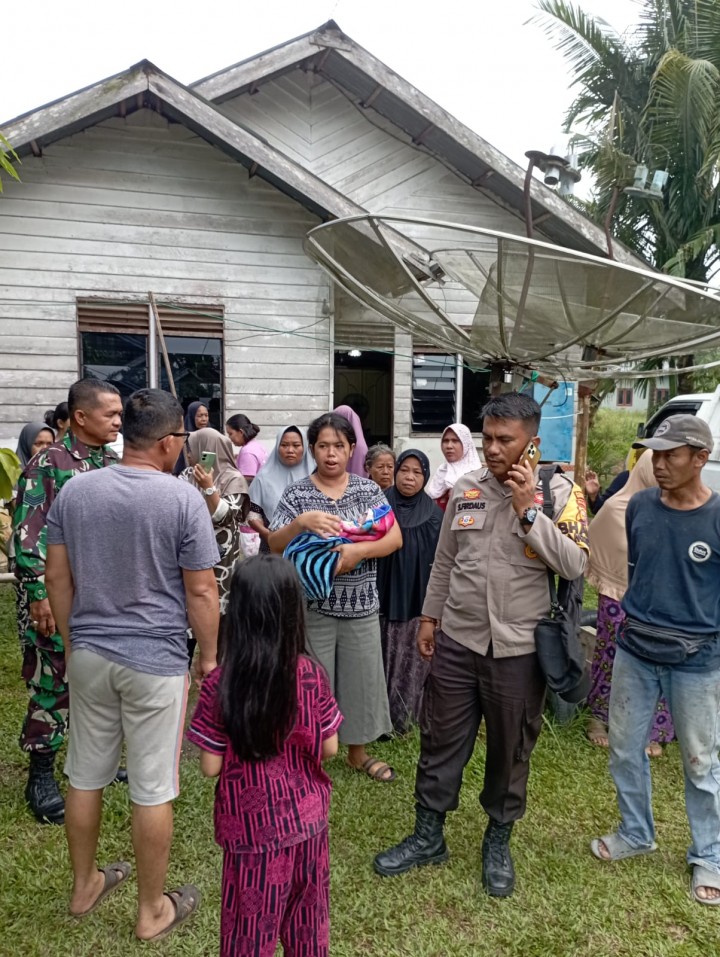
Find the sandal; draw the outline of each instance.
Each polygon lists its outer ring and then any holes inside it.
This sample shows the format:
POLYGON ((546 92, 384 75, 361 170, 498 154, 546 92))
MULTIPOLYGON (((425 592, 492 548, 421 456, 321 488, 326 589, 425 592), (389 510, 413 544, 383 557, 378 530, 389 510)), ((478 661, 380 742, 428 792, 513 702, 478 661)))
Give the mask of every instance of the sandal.
POLYGON ((633 847, 616 832, 591 841, 591 850, 594 856, 604 862, 612 862, 636 856, 646 855, 653 852, 657 849, 657 845, 654 841, 650 846, 642 847, 633 847), (607 856, 603 855, 600 848, 601 843, 608 852, 607 856))
POLYGON ((178 926, 195 914, 199 906, 201 895, 199 889, 190 883, 182 886, 164 894, 173 904, 176 912, 173 921, 162 930, 150 938, 136 938, 144 942, 156 942, 162 940, 175 930, 178 926))
POLYGON ((589 741, 594 745, 600 747, 608 748, 609 744, 608 729, 604 722, 596 718, 591 717, 588 722, 586 729, 586 735, 589 741))
POLYGON ((697 891, 699 887, 709 887, 715 889, 720 889, 720 874, 709 870, 700 865, 694 865, 691 881, 690 889, 690 893, 693 900, 700 904, 708 906, 713 906, 720 905, 720 897, 709 899, 703 898, 698 895, 697 891))
POLYGON ((366 773, 372 780, 388 783, 396 780, 396 774, 393 768, 386 763, 377 758, 369 757, 360 767, 347 762, 349 767, 356 771, 366 773), (385 773, 390 770, 389 776, 385 773), (376 765, 375 770, 370 770, 376 765))
POLYGON ((70 910, 70 915, 74 918, 79 919, 83 918, 94 912, 106 897, 124 883, 130 876, 132 869, 130 862, 118 861, 98 870, 104 875, 105 881, 103 889, 90 907, 82 912, 74 913, 70 910))

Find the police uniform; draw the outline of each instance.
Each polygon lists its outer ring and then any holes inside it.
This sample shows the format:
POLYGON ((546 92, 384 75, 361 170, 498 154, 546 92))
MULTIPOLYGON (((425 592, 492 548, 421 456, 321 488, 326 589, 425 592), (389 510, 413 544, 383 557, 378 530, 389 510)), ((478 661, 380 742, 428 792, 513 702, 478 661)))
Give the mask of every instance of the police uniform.
POLYGON ((547 566, 568 580, 583 575, 587 558, 587 521, 584 497, 580 489, 561 473, 552 476, 553 519, 542 513, 542 490, 539 484, 536 493, 537 515, 531 527, 523 527, 512 506, 511 491, 485 468, 461 476, 447 506, 422 613, 441 622, 426 688, 421 719, 421 749, 415 792, 418 805, 439 813, 457 808, 463 770, 472 754, 480 722, 485 717, 487 749, 484 787, 479 800, 491 819, 504 825, 524 816, 530 756, 541 730, 545 685, 535 652, 534 631, 537 621, 549 612, 547 566))

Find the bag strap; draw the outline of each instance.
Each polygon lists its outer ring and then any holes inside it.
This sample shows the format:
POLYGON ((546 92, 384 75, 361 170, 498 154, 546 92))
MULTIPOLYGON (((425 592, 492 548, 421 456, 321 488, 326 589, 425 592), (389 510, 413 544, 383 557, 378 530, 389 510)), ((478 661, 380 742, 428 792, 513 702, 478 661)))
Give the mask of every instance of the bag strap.
MULTIPOLYGON (((557 465, 543 466, 539 470, 539 476, 542 486, 543 500, 542 511, 548 518, 552 519, 554 510, 554 502, 552 497, 551 484, 551 477, 557 472, 557 465)), ((552 617, 561 607, 559 604, 555 578, 555 574, 549 567, 547 568, 549 589, 550 595, 550 611, 552 617)))

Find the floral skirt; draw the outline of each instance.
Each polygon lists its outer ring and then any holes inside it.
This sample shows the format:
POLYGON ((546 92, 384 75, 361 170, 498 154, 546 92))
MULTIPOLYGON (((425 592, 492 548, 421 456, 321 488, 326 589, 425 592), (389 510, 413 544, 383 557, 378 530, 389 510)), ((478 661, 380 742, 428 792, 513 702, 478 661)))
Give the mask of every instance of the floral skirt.
MULTIPOLYGON (((587 701, 590 712, 593 717, 607 725, 613 664, 616 651, 616 636, 625 616, 619 602, 601 594, 599 597, 597 623, 597 635, 591 670, 591 687, 587 701)), ((675 736, 671 715, 663 697, 658 703, 649 741, 662 744, 674 740, 675 736)))
POLYGON ((424 685, 431 665, 421 657, 417 648, 416 639, 420 622, 419 617, 407 622, 390 621, 381 615, 381 636, 383 656, 391 719, 394 731, 400 734, 406 733, 414 723, 418 723, 421 708, 424 685))

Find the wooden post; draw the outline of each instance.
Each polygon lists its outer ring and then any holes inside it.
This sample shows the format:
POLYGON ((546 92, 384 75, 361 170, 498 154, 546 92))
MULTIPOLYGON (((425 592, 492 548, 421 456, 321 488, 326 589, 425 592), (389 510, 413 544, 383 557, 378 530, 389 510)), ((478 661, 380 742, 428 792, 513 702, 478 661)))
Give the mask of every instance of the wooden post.
POLYGON ((578 387, 578 404, 579 412, 577 422, 574 464, 574 481, 583 488, 585 471, 587 467, 587 453, 590 418, 590 407, 592 388, 590 384, 581 383, 578 387))
POLYGON ((164 364, 168 379, 170 390, 173 396, 177 398, 177 394, 168 353, 162 328, 155 298, 153 293, 149 291, 149 299, 154 318, 157 334, 163 357, 164 364))

